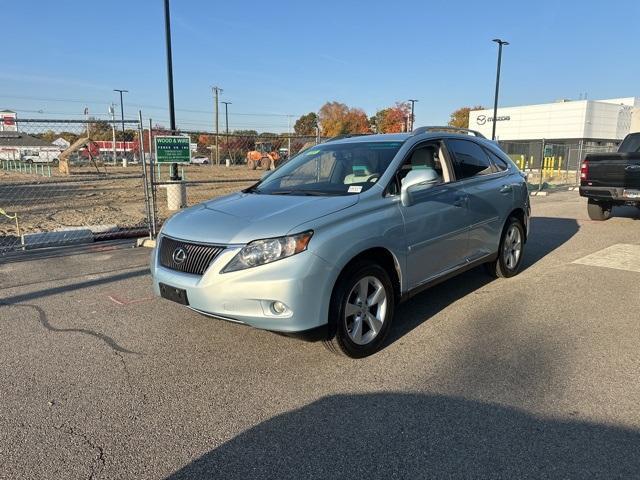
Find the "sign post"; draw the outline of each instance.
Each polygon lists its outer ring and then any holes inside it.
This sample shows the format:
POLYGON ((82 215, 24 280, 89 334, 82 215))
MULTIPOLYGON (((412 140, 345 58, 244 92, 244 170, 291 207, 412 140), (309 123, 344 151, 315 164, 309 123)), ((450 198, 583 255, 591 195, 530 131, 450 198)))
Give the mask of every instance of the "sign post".
POLYGON ((191 163, 191 157, 190 138, 187 136, 155 136, 156 162, 159 163, 191 163))
POLYGON ((177 176, 177 163, 191 163, 191 144, 190 137, 186 136, 156 136, 155 143, 156 162, 159 164, 166 163, 171 164, 172 175, 171 176, 171 183, 167 184, 167 206, 169 210, 176 210, 186 207, 186 187, 185 183, 181 182, 181 177, 177 176))

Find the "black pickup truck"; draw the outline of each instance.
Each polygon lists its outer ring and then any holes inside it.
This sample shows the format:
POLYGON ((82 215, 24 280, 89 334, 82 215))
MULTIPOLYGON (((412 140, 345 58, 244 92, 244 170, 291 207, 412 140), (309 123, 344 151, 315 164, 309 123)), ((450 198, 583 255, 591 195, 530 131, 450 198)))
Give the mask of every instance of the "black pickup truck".
POLYGON ((581 167, 581 181, 579 191, 581 196, 588 198, 588 215, 593 220, 607 220, 611 215, 612 207, 616 205, 633 205, 640 208, 640 132, 627 135, 616 153, 599 153, 586 155, 581 167))

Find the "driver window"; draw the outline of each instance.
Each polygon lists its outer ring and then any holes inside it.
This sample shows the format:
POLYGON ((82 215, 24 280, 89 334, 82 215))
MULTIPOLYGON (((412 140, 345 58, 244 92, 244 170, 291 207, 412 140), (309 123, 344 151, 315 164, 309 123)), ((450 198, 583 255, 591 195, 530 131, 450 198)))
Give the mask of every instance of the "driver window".
POLYGON ((396 185, 391 187, 390 193, 395 194, 399 193, 400 187, 404 179, 409 172, 413 170, 426 169, 433 169, 437 174, 439 178, 439 184, 446 183, 451 180, 448 173, 447 166, 443 156, 443 152, 439 143, 428 143, 420 146, 414 150, 405 161, 399 170, 396 177, 397 178, 396 185))

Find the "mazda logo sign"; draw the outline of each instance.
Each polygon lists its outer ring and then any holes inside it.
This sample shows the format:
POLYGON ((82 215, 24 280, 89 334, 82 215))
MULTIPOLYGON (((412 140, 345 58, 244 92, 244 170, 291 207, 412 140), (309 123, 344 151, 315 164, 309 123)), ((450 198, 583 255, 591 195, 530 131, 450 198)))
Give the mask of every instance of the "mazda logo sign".
POLYGON ((487 119, 486 115, 479 115, 476 120, 477 124, 479 125, 483 125, 486 123, 487 119))
POLYGON ((177 248, 173 251, 172 258, 175 263, 179 265, 183 263, 184 263, 187 258, 187 254, 185 250, 181 247, 177 248))

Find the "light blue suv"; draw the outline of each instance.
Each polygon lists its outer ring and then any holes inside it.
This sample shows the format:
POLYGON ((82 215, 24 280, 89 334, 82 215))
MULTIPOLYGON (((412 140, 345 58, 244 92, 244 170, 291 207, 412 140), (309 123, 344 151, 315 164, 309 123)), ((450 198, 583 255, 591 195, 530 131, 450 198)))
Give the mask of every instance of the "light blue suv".
POLYGON ((395 305, 419 291, 477 265, 486 264, 492 275, 509 278, 518 272, 528 234, 530 207, 525 178, 504 152, 476 132, 448 127, 420 127, 411 133, 360 136, 336 139, 305 150, 248 189, 191 207, 171 217, 162 228, 151 262, 155 293, 209 316, 308 339, 323 340, 330 349, 354 357, 364 357, 380 349, 392 325, 395 305))

